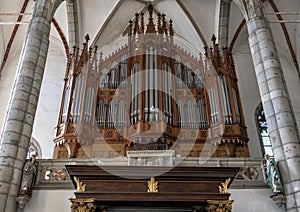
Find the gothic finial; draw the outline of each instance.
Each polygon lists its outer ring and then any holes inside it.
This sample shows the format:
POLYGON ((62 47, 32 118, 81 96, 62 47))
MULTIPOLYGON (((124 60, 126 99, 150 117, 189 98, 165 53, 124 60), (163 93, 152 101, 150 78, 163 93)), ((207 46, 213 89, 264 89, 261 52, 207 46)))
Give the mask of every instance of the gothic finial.
POLYGON ((129 30, 128 35, 131 36, 132 34, 132 25, 133 21, 131 19, 129 22, 129 30))
POLYGON ((87 35, 85 37, 86 42, 87 44, 90 39, 89 34, 85 34, 87 35))
POLYGON ((103 52, 101 50, 100 55, 100 62, 104 61, 103 60, 103 52))
POLYGON ((150 17, 152 18, 153 12, 153 5, 151 3, 148 5, 148 9, 150 17))
POLYGON ((141 13, 141 33, 144 33, 144 13, 141 13))
POLYGON ((156 33, 156 31, 153 20, 153 5, 150 3, 148 6, 149 15, 149 19, 148 26, 146 32, 147 33, 156 33))
POLYGON ((98 47, 96 44, 94 48, 94 52, 96 55, 98 47))
POLYGON ((158 33, 161 33, 161 15, 162 14, 158 13, 158 18, 157 25, 157 29, 158 33))
POLYGON ((211 40, 213 43, 214 44, 216 44, 216 37, 213 33, 211 40))
POLYGON ((166 15, 164 14, 162 14, 162 22, 163 24, 162 29, 162 33, 168 34, 167 33, 167 27, 166 18, 165 20, 166 15))
POLYGON ((89 58, 91 58, 92 54, 92 47, 90 47, 89 50, 89 58))
POLYGON ((134 30, 134 34, 138 34, 139 32, 139 23, 138 25, 139 17, 139 13, 136 13, 135 16, 135 21, 134 30))
POLYGON ((175 36, 174 35, 173 23, 172 19, 170 19, 169 24, 170 24, 169 27, 169 32, 171 36, 175 36))
POLYGON ((73 55, 75 55, 76 51, 76 45, 74 45, 73 48, 73 55))

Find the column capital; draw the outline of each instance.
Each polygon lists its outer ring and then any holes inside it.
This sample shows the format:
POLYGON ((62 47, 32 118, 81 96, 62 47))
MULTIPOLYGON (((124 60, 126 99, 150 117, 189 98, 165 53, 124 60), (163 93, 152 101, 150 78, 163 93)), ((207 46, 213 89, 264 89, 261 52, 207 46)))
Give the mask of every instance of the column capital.
POLYGON ((262 16, 263 14, 263 1, 261 0, 233 0, 237 5, 240 9, 246 21, 248 21, 257 16, 262 16))
POLYGON ((96 205, 94 203, 94 198, 87 199, 83 199, 72 198, 68 199, 70 200, 72 204, 71 205, 72 212, 95 212, 96 208, 96 205))
POLYGON ((207 203, 208 201, 208 206, 206 208, 207 211, 210 212, 231 212, 232 210, 232 204, 234 200, 208 200, 207 203))

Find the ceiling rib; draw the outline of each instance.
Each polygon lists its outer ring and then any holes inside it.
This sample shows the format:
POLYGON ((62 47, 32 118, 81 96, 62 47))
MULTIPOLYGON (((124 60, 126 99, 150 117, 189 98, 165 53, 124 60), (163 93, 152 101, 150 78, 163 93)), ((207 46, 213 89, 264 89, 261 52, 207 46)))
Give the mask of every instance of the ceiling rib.
POLYGON ((176 0, 176 1, 180 7, 187 16, 188 18, 191 22, 201 40, 204 45, 204 46, 208 46, 208 45, 204 36, 201 31, 196 22, 191 14, 185 6, 181 0, 176 0))
MULTIPOLYGON (((12 32, 11 36, 6 48, 2 63, 1 62, 0 71, 0 77, 1 79, 2 71, 3 70, 5 65, 8 58, 9 53, 13 42, 15 38, 17 32, 20 25, 19 24, 15 24, 15 25, 12 32)), ((21 22, 23 15, 20 15, 24 13, 27 7, 29 0, 24 0, 24 2, 21 9, 16 22, 21 22)))
POLYGON ((96 40, 97 42, 98 40, 104 31, 104 30, 113 17, 124 1, 125 0, 120 0, 109 15, 107 19, 106 19, 104 23, 101 27, 99 31, 95 37, 91 45, 93 48, 96 44, 96 40))
MULTIPOLYGON (((300 80, 300 75, 299 68, 296 55, 291 42, 286 26, 284 22, 281 22, 280 24, 283 31, 284 35, 285 36, 288 47, 293 61, 298 73, 298 77, 300 80)), ((276 5, 273 0, 269 0, 269 2, 275 13, 279 13, 279 11, 276 5)), ((279 21, 283 21, 281 14, 276 14, 277 17, 279 21)))

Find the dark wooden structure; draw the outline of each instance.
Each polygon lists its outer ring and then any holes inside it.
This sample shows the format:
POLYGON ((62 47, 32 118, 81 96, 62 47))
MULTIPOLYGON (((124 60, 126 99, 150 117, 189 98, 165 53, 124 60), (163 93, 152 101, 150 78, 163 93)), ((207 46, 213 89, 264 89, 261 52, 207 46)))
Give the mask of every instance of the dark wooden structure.
MULTIPOLYGON (((172 168, 163 167, 115 166, 107 166, 103 167, 95 166, 71 165, 65 165, 77 190, 75 193, 76 199, 80 201, 89 200, 98 208, 107 208, 115 206, 134 207, 141 206, 150 208, 155 206, 160 207, 185 207, 194 208, 194 211, 215 211, 208 209, 212 206, 211 202, 217 202, 221 205, 223 204, 230 208, 232 201, 229 200, 228 188, 238 172, 239 168, 223 167, 178 167, 172 168)), ((224 209, 219 211, 228 211, 224 209)))

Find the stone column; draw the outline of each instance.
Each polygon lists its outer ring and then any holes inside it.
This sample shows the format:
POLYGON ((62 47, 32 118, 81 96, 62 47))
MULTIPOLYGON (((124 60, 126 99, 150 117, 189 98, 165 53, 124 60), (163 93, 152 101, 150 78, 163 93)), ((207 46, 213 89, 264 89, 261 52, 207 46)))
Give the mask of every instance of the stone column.
POLYGON ((258 82, 259 89, 268 125, 269 134, 272 144, 275 159, 279 166, 279 170, 282 178, 285 193, 287 200, 286 208, 288 212, 300 211, 300 147, 298 130, 283 73, 270 27, 268 21, 264 15, 262 0, 234 0, 240 7, 246 19, 249 36, 249 43, 258 82))
POLYGON ((63 0, 36 0, 32 18, 29 25, 23 50, 21 54, 21 59, 18 67, 16 80, 13 89, 12 96, 10 101, 5 123, 1 137, 0 162, 0 212, 11 212, 16 211, 16 198, 18 194, 22 173, 22 171, 30 141, 40 90, 47 56, 52 17, 56 9, 63 0))
POLYGON ((71 47, 75 46, 79 46, 78 31, 78 22, 77 5, 77 1, 75 0, 68 0, 66 1, 67 9, 68 24, 69 40, 69 46, 71 47))

